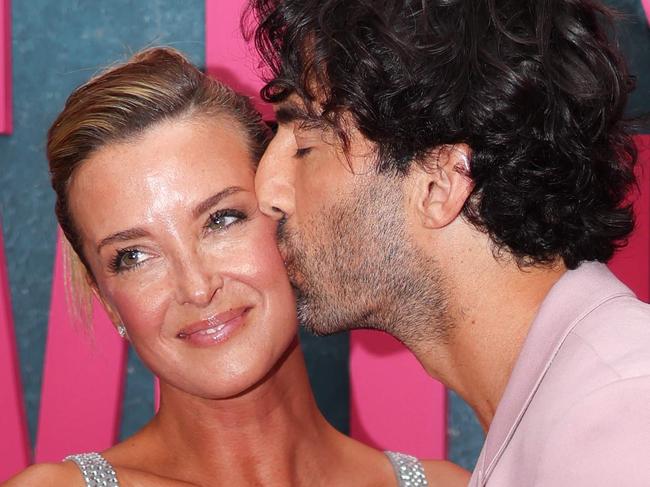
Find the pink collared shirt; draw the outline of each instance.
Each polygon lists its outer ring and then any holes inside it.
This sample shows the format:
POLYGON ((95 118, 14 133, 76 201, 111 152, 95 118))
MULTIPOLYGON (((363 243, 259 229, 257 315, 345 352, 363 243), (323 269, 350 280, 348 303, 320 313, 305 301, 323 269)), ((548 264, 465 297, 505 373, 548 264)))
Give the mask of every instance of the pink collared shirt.
POLYGON ((650 487, 650 305, 642 302, 601 263, 585 263, 575 270, 567 272, 553 287, 544 301, 532 325, 487 435, 485 443, 469 485, 495 487, 507 486, 526 487, 650 487))

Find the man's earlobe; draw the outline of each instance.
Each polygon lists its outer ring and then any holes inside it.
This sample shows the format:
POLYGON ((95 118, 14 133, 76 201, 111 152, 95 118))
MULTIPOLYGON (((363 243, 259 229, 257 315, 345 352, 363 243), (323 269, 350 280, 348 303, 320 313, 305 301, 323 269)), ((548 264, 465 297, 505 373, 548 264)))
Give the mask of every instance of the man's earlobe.
POLYGON ((471 155, 469 147, 463 143, 452 146, 445 146, 438 149, 429 156, 428 160, 413 169, 413 186, 416 208, 419 218, 423 225, 429 228, 441 228, 447 226, 459 216, 474 186, 470 176, 470 159, 471 155))

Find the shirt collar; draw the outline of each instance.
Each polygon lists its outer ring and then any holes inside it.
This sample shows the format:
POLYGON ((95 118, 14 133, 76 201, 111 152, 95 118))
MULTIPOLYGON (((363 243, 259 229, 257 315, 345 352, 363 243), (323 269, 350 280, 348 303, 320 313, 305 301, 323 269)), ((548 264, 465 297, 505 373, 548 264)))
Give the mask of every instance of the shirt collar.
POLYGON ((545 374, 566 337, 573 328, 584 316, 603 302, 618 294, 634 294, 617 279, 604 264, 593 262, 584 263, 576 269, 567 271, 552 288, 543 301, 528 333, 488 432, 478 466, 481 471, 481 479, 485 482, 506 447, 537 390, 545 374))

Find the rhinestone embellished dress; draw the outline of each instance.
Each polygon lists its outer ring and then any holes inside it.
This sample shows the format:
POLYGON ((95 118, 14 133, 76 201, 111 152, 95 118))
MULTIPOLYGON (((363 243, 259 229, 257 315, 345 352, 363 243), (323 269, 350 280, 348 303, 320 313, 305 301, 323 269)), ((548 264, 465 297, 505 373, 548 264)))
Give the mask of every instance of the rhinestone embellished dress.
MULTIPOLYGON (((80 469, 87 487, 119 487, 115 472, 111 465, 99 453, 94 452, 82 454, 67 456, 64 461, 69 460, 73 461, 80 469)), ((421 463, 414 457, 400 453, 387 451, 385 452, 394 468, 397 478, 399 487, 427 487, 428 483, 421 463)))
POLYGON ((395 471, 398 481, 398 487, 428 487, 428 484, 424 470, 422 465, 418 459, 412 456, 405 454, 396 452, 386 451, 385 453, 388 457, 395 471))
POLYGON ((68 456, 64 460, 71 460, 79 467, 85 481, 86 487, 119 487, 115 471, 109 463, 105 460, 103 456, 96 452, 68 456))

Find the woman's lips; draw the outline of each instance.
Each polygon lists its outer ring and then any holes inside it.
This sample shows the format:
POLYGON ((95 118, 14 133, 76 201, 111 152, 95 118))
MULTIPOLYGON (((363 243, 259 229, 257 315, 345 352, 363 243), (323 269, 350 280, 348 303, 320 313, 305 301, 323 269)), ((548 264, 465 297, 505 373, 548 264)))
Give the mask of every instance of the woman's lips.
POLYGON ((225 340, 243 324, 250 307, 240 307, 210 317, 210 318, 192 324, 186 327, 178 333, 177 337, 186 341, 194 345, 207 346, 219 343, 225 340))

